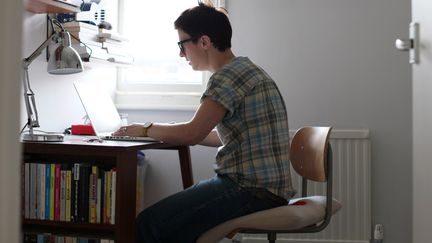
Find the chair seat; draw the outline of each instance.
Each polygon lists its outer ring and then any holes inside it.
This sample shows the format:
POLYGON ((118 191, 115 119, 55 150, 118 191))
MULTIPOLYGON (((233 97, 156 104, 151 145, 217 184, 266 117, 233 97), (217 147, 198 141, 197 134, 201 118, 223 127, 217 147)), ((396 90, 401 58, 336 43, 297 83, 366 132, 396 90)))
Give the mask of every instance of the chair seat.
MULTIPOLYGON (((326 203, 326 197, 322 196, 311 196, 307 197, 291 199, 289 205, 274 208, 257 212, 230 220, 219 225, 202 234, 196 243, 208 243, 217 242, 227 236, 233 236, 242 229, 276 230, 293 230, 320 223, 320 222, 324 220, 326 203)), ((333 198, 332 210, 332 214, 336 213, 342 206, 339 201, 333 198)))

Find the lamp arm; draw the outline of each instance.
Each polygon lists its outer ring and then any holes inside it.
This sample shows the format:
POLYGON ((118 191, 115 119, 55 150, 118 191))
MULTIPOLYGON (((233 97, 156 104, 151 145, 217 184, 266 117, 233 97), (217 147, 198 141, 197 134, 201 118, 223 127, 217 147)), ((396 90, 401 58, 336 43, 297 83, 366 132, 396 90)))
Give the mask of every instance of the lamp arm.
POLYGON ((51 36, 40 45, 31 55, 26 58, 22 59, 22 64, 23 72, 21 76, 24 92, 24 99, 26 108, 27 116, 27 125, 29 128, 31 136, 33 134, 33 127, 40 127, 39 123, 38 116, 34 94, 30 86, 28 71, 29 66, 42 52, 50 43, 57 34, 55 31, 51 36))
POLYGON ((35 101, 34 94, 29 85, 28 74, 28 69, 24 69, 22 76, 23 85, 24 89, 24 99, 26 108, 27 116, 27 125, 30 130, 31 135, 34 127, 39 127, 38 114, 35 101))
POLYGON ((54 32, 51 36, 40 45, 31 55, 26 58, 23 59, 22 65, 24 69, 29 67, 28 66, 42 53, 42 52, 50 43, 53 38, 59 34, 56 32, 54 32))

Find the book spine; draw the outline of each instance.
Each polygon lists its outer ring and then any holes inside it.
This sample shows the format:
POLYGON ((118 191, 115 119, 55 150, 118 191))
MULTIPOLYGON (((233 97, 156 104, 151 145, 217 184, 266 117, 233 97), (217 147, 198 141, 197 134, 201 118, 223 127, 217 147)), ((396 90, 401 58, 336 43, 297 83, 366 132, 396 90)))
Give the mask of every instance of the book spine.
POLYGON ((103 223, 107 223, 106 218, 107 220, 107 193, 108 185, 107 187, 108 175, 108 171, 104 171, 103 182, 103 194, 102 199, 103 197, 102 210, 102 219, 101 219, 103 223))
POLYGON ((50 185, 50 203, 49 201, 50 207, 50 220, 54 220, 54 210, 55 204, 54 206, 55 196, 55 163, 51 164, 50 185))
POLYGON ((40 210, 41 192, 41 188, 40 177, 41 179, 40 164, 38 163, 35 164, 36 176, 36 185, 35 208, 35 212, 34 219, 39 219, 40 217, 40 210))
POLYGON ((111 201, 110 203, 111 195, 111 187, 112 171, 107 171, 107 177, 106 175, 107 180, 107 184, 106 195, 105 194, 106 200, 106 216, 105 221, 106 223, 110 223, 111 219, 110 221, 111 211, 110 213, 111 205, 111 201))
POLYGON ((91 168, 92 170, 90 176, 90 180, 89 185, 90 183, 89 194, 89 218, 90 223, 97 223, 96 209, 97 199, 97 188, 98 170, 97 166, 92 166, 91 168))
POLYGON ((100 213, 100 218, 99 223, 105 223, 106 210, 105 212, 106 198, 105 196, 106 192, 106 170, 102 168, 101 167, 99 172, 100 174, 101 187, 100 200, 99 199, 100 206, 100 210, 99 215, 100 213))
POLYGON ((48 220, 50 219, 50 186, 51 168, 51 164, 46 164, 45 181, 45 219, 48 220))
POLYGON ((46 188, 46 164, 39 164, 40 178, 39 176, 40 184, 40 199, 38 207, 39 211, 39 219, 44 220, 45 218, 45 202, 46 196, 45 198, 46 188))
POLYGON ((71 218, 73 215, 73 219, 72 221, 76 222, 80 221, 78 220, 79 202, 79 194, 80 174, 80 164, 76 163, 75 162, 73 171, 74 177, 73 179, 72 202, 71 218))
POLYGON ((45 236, 42 234, 38 234, 37 237, 37 243, 44 243, 45 239, 45 236))
POLYGON ((97 188, 96 205, 96 221, 97 223, 101 223, 101 205, 102 187, 102 181, 101 174, 102 174, 100 170, 98 172, 97 184, 97 188))
POLYGON ((61 186, 60 183, 61 173, 60 164, 55 164, 55 184, 54 191, 55 189, 54 208, 54 220, 56 221, 60 221, 60 190, 61 186))
POLYGON ((111 224, 115 224, 115 217, 116 199, 116 175, 117 173, 115 168, 112 169, 111 187, 111 191, 110 200, 111 204, 110 217, 110 222, 111 224))
POLYGON ((71 220, 71 193, 72 187, 71 189, 72 179, 72 172, 69 168, 67 171, 66 169, 66 189, 65 202, 65 221, 70 222, 71 220))
POLYGON ((30 211, 29 218, 31 219, 35 219, 36 217, 36 195, 37 191, 36 186, 36 175, 37 177, 36 169, 36 165, 35 163, 31 163, 30 166, 30 197, 29 201, 30 205, 29 209, 30 211))
POLYGON ((66 180, 66 167, 63 165, 61 165, 60 178, 60 221, 66 221, 66 180))
POLYGON ((79 192, 80 196, 79 205, 79 214, 80 222, 88 222, 89 216, 88 211, 89 213, 89 196, 88 198, 89 192, 89 176, 90 170, 88 165, 81 165, 80 172, 80 190, 79 192))
POLYGON ((24 207, 24 218, 30 218, 30 177, 30 163, 25 163, 24 166, 24 207))
POLYGON ((88 211, 89 219, 89 223, 94 223, 94 219, 93 214, 94 206, 93 189, 93 184, 92 186, 94 175, 91 173, 89 176, 89 188, 88 192, 89 204, 88 211))
POLYGON ((82 22, 78 22, 74 21, 76 22, 69 22, 63 23, 63 27, 68 30, 71 29, 77 29, 78 31, 82 29, 86 29, 86 30, 98 32, 98 26, 82 22))

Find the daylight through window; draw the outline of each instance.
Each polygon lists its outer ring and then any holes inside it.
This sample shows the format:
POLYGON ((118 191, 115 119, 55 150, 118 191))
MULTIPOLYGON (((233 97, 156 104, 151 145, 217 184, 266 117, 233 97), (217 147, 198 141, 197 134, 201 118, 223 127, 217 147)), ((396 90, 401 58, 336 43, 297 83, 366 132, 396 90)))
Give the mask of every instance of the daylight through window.
POLYGON ((128 50, 134 57, 134 65, 119 68, 116 101, 118 108, 131 109, 195 109, 199 103, 199 99, 208 78, 209 74, 192 70, 185 59, 179 56, 178 39, 177 32, 174 28, 174 22, 183 10, 197 5, 197 0, 167 0, 161 1, 139 0, 120 0, 119 19, 120 32, 129 39, 128 44, 128 50))

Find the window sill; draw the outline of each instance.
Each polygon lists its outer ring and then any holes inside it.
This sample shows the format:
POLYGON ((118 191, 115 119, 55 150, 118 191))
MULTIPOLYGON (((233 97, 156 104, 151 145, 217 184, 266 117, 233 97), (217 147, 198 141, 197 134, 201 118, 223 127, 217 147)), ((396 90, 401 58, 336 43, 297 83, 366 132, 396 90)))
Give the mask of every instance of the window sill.
POLYGON ((116 93, 115 102, 118 109, 122 109, 141 110, 145 109, 150 110, 177 110, 192 111, 196 110, 199 105, 201 93, 157 93, 135 92, 131 92, 117 91, 116 93))

